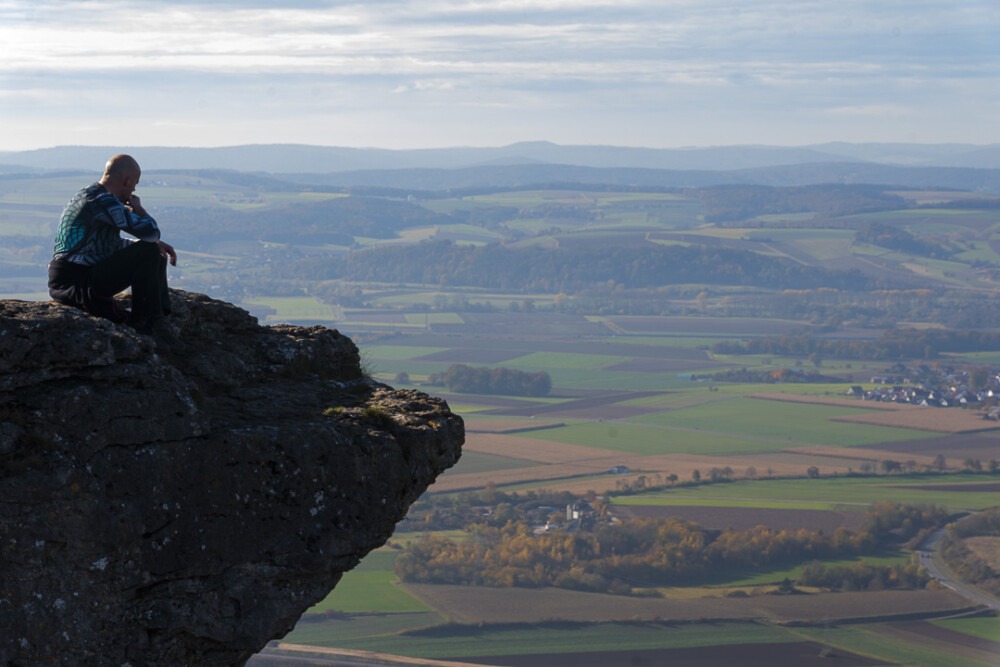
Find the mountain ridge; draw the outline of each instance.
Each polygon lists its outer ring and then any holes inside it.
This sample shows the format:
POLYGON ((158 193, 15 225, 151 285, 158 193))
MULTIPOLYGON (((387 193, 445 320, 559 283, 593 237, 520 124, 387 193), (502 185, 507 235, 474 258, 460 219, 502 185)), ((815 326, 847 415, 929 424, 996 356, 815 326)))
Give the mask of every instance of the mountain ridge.
POLYGON ((0 172, 100 169, 107 157, 120 151, 137 155, 145 170, 166 169, 214 168, 273 173, 329 173, 384 169, 457 169, 499 164, 544 164, 602 168, 632 168, 723 171, 830 162, 850 162, 917 167, 1000 169, 1000 145, 837 143, 797 146, 746 145, 673 148, 652 148, 600 145, 562 145, 544 141, 530 141, 495 147, 465 147, 406 149, 360 148, 296 144, 253 144, 212 148, 147 146, 59 146, 32 150, 0 152, 0 172))

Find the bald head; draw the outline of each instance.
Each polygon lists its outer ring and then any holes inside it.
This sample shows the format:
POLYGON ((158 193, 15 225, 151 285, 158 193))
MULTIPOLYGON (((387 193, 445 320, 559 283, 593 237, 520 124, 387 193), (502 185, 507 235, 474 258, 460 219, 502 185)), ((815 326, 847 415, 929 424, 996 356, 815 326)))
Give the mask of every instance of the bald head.
POLYGON ((137 161, 131 156, 124 154, 119 154, 110 158, 106 164, 103 176, 100 182, 105 188, 123 202, 127 202, 138 184, 141 174, 141 170, 137 161))
POLYGON ((110 158, 106 164, 104 173, 104 177, 119 178, 126 175, 135 175, 137 178, 141 171, 138 162, 131 156, 124 154, 119 154, 110 158))

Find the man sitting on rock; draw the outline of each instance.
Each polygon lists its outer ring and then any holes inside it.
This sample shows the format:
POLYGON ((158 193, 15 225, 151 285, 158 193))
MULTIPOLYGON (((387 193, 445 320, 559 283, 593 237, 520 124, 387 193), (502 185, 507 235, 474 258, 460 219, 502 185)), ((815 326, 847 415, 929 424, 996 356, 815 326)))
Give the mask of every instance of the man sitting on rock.
POLYGON ((65 208, 57 230, 53 256, 48 269, 49 296, 60 303, 81 308, 91 314, 131 325, 138 333, 149 334, 155 322, 170 312, 166 272, 167 258, 175 266, 177 257, 174 248, 161 240, 158 225, 142 206, 140 198, 133 193, 142 175, 137 161, 129 155, 119 154, 108 160, 101 180, 78 192, 65 208), (113 297, 128 287, 132 290, 132 309, 130 314, 122 312, 113 297), (134 236, 137 241, 120 237, 122 231, 134 236))

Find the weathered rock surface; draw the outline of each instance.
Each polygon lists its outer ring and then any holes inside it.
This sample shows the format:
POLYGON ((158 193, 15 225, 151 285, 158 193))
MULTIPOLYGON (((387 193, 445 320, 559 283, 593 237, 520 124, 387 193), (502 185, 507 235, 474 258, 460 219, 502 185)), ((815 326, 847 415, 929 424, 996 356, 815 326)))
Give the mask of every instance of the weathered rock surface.
POLYGON ((457 461, 464 438, 463 422, 442 401, 414 391, 397 391, 364 378, 355 344, 337 332, 319 327, 261 327, 244 310, 203 296, 174 291, 169 326, 151 337, 52 303, 0 301, 0 665, 239 665, 270 640, 286 634, 305 610, 322 599, 363 556, 386 541, 411 504, 438 475, 457 461))

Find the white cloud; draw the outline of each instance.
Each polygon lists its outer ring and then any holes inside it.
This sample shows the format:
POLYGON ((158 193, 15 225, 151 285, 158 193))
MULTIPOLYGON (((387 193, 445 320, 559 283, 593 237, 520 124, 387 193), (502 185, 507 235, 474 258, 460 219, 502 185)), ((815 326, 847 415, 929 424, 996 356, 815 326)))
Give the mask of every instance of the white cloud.
POLYGON ((898 118, 905 116, 913 115, 913 110, 901 105, 883 104, 881 105, 864 105, 839 107, 827 109, 824 113, 834 116, 849 117, 859 117, 898 118))
MULTIPOLYGON (((996 35, 1000 22, 1000 2, 973 0, 957 4, 940 0, 796 0, 454 0, 349 2, 238 0, 217 2, 0 0, 0 114, 7 128, 34 126, 24 111, 44 99, 48 119, 64 114, 68 124, 124 122, 156 110, 163 123, 133 123, 136 132, 226 132, 316 123, 312 136, 324 132, 324 143, 375 144, 382 134, 359 123, 320 122, 354 110, 370 119, 406 116, 430 124, 421 135, 431 144, 450 144, 452 133, 476 131, 467 109, 523 110, 518 118, 491 117, 489 135, 542 139, 576 126, 580 142, 604 141, 644 131, 662 142, 690 143, 690 133, 760 142, 762 135, 779 137, 786 128, 813 126, 817 141, 851 138, 848 124, 821 126, 815 117, 854 119, 858 128, 894 109, 908 111, 912 123, 927 122, 927 132, 951 141, 974 128, 940 126, 941 108, 996 109, 999 99, 996 35), (193 103, 198 108, 198 130, 185 123, 193 103), (934 92, 945 90, 951 99, 941 100, 934 92), (280 121, 262 124, 277 113, 280 121)), ((975 129, 981 141, 1000 141, 996 124, 975 129)))

